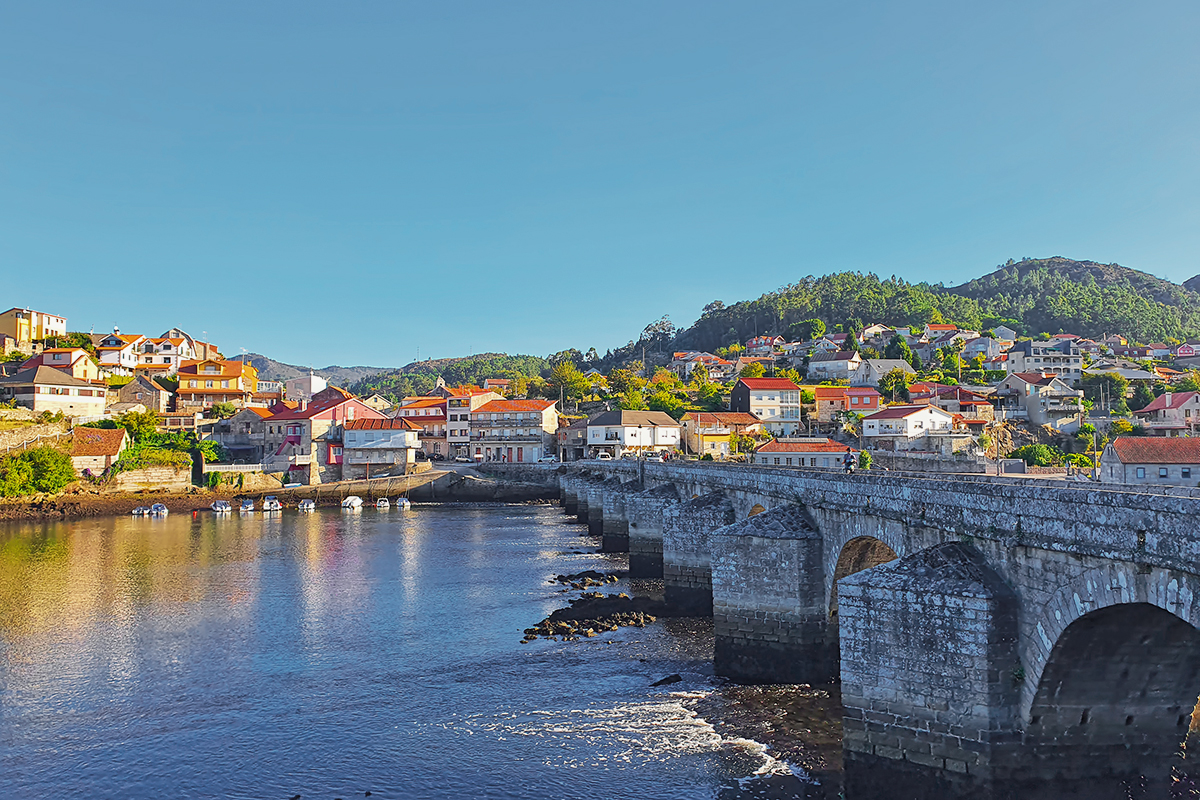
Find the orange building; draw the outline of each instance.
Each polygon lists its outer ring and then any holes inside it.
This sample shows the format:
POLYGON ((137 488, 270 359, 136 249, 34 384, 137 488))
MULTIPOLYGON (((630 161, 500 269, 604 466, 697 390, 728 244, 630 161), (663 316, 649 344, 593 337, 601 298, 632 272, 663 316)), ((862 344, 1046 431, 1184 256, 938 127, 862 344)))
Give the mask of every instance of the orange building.
POLYGON ((222 361, 209 359, 197 361, 186 361, 181 364, 178 374, 179 384, 177 391, 177 408, 181 410, 192 408, 205 408, 221 402, 228 402, 240 407, 248 405, 258 390, 257 370, 248 363, 241 361, 222 361))

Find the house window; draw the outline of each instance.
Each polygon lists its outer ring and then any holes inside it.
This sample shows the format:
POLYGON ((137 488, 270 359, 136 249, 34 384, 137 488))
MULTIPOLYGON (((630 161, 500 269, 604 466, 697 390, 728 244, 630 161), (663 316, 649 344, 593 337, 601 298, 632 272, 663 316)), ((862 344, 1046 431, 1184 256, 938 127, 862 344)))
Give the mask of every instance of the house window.
POLYGON ((1186 467, 1181 469, 1181 478, 1187 479, 1191 477, 1191 469, 1186 467))
POLYGON ((1145 478, 1145 467, 1138 467, 1136 470, 1136 478, 1145 478))
POLYGON ((813 457, 809 459, 809 466, 814 467, 816 466, 816 459, 817 458, 813 457))
POLYGON ((189 383, 189 388, 197 388, 197 381, 195 380, 190 380, 189 383))
POLYGON ((1168 468, 1164 467, 1159 467, 1159 477, 1164 478, 1168 477, 1168 468))
POLYGON ((775 465, 779 465, 780 463, 780 459, 779 457, 775 457, 774 459, 774 463, 775 465))
POLYGON ((223 381, 222 382, 222 388, 229 388, 229 381, 225 380, 223 381))
POLYGON ((786 459, 786 465, 791 466, 792 466, 792 457, 791 459, 790 457, 786 459))
POLYGON ((210 380, 209 380, 205 382, 205 388, 214 388, 214 381, 210 380))

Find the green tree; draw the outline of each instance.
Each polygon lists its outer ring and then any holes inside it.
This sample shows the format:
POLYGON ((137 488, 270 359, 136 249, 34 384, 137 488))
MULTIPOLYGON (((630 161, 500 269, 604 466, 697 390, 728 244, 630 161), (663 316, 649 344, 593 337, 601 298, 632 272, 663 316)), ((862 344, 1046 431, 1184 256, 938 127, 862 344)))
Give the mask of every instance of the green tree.
POLYGON ((660 388, 646 398, 646 405, 649 410, 664 412, 676 419, 681 418, 685 411, 685 403, 670 391, 660 388))
POLYGON ((139 440, 156 433, 159 421, 158 417, 153 411, 140 412, 130 411, 119 415, 116 419, 116 423, 127 430, 132 440, 139 440))
POLYGON ((1136 410, 1141 410, 1153 402, 1155 398, 1154 392, 1148 385, 1141 383, 1136 386, 1131 399, 1128 404, 1131 409, 1136 410))
POLYGON ((590 386, 590 382, 579 370, 573 361, 565 359, 558 362, 551 371, 549 382, 555 389, 556 393, 560 392, 565 397, 569 398, 580 397, 590 386))
POLYGON ((1114 411, 1120 412, 1126 408, 1125 397, 1128 390, 1129 381, 1115 372, 1109 371, 1104 371, 1096 373, 1085 374, 1081 382, 1085 398, 1098 404, 1106 399, 1114 411))
POLYGON ((870 452, 864 449, 859 452, 858 465, 859 469, 867 470, 871 469, 873 458, 870 452))
POLYGON ((884 358, 910 361, 913 354, 911 348, 903 337, 898 334, 894 334, 889 341, 884 350, 884 358))
POLYGON ((235 415, 238 411, 237 407, 232 403, 228 402, 217 402, 209 410, 211 417, 217 419, 227 419, 235 415))
POLYGON ((57 493, 76 479, 71 457, 63 451, 47 446, 32 448, 0 460, 0 496, 17 497, 37 493, 57 493))
POLYGON ((616 392, 622 394, 636 391, 640 391, 646 386, 646 381, 634 372, 628 369, 613 369, 608 376, 608 383, 611 389, 616 392))
POLYGON ((766 371, 762 364, 758 362, 753 362, 746 365, 742 370, 739 377, 744 378, 760 378, 764 376, 766 371))
POLYGON ((641 392, 636 390, 632 390, 620 394, 617 399, 617 403, 620 408, 624 410, 650 410, 641 392))
POLYGON ((824 336, 826 332, 826 325, 822 320, 814 318, 794 323, 788 326, 784 333, 784 337, 790 341, 795 341, 815 339, 824 336))
POLYGON ((1006 458, 1020 459, 1025 461, 1027 465, 1045 467, 1062 465, 1064 456, 1058 448, 1042 444, 1031 444, 1012 450, 1006 458))
POLYGON ((852 332, 847 337, 845 343, 845 349, 848 351, 859 352, 862 348, 856 335, 852 332))
POLYGON ((909 401, 909 385, 913 377, 905 370, 898 367, 883 375, 877 387, 884 400, 895 401, 909 401))
POLYGON ((1114 436, 1127 435, 1131 434, 1133 430, 1133 425, 1129 420, 1123 419, 1114 419, 1110 426, 1110 431, 1114 436))

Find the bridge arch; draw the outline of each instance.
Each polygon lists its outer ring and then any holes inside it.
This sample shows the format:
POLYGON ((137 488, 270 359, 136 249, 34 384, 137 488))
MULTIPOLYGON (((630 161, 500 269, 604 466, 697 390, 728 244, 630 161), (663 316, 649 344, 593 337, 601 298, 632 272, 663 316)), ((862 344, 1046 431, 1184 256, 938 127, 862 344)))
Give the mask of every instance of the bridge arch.
POLYGON ((869 536, 858 536, 847 541, 842 547, 834 567, 829 594, 829 615, 832 625, 837 626, 837 582, 843 578, 897 559, 897 554, 893 548, 879 539, 869 536))
POLYGON ((1145 776, 1156 784, 1169 779, 1173 769, 1184 766, 1178 753, 1191 728, 1200 690, 1200 630, 1174 613, 1148 602, 1114 604, 1086 612, 1068 624, 1056 641, 1036 686, 1024 738, 1044 776, 1074 780, 1105 776, 1145 776))
POLYGON ((756 502, 750 509, 747 516, 752 517, 762 513, 766 511, 766 508, 762 505, 756 502))
MULTIPOLYGON (((839 563, 844 570, 857 563, 866 563, 855 559, 860 557, 859 550, 871 542, 877 542, 892 553, 890 557, 869 565, 874 566, 896 558, 904 558, 911 553, 924 548, 920 546, 910 548, 908 539, 902 526, 885 524, 866 526, 851 524, 846 520, 816 513, 824 544, 824 597, 834 598, 836 581, 867 567, 845 571, 839 574, 839 563), (852 541, 857 543, 847 554, 847 548, 852 541), (848 561, 842 562, 844 554, 848 561)), ((870 545, 869 550, 875 550, 875 545, 870 545)), ((831 612, 834 601, 830 600, 831 612)))
POLYGON ((1174 616, 1195 628, 1200 629, 1200 577, 1170 570, 1154 569, 1147 573, 1139 572, 1135 564, 1118 562, 1084 571, 1059 589, 1045 601, 1039 604, 1041 614, 1022 624, 1020 648, 1021 668, 1024 674, 1020 700, 1020 719, 1027 723, 1031 720, 1032 707, 1052 652, 1068 627, 1085 615, 1109 607, 1139 603, 1153 606, 1174 616))

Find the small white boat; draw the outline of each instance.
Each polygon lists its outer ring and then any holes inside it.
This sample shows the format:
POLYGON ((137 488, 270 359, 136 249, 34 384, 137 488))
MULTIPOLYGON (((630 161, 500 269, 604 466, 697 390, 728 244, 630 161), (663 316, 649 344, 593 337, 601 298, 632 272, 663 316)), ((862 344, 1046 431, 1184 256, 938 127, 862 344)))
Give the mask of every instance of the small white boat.
POLYGON ((359 496, 351 495, 343 499, 341 506, 344 509, 360 509, 362 506, 362 500, 359 496))
POLYGON ((277 512, 283 510, 283 504, 274 496, 268 496, 264 499, 262 511, 267 512, 277 512))
POLYGON ((396 500, 396 507, 400 510, 406 511, 411 510, 412 505, 410 501, 406 498, 401 497, 396 500))
POLYGON ((146 506, 140 506, 133 509, 132 514, 134 516, 149 516, 151 512, 150 507, 146 506))
POLYGON ((311 499, 304 499, 299 502, 298 507, 298 511, 312 511, 316 509, 315 501, 311 499))
POLYGON ((239 512, 244 513, 253 513, 255 510, 255 506, 252 500, 246 499, 248 500, 243 500, 239 508, 239 512))
POLYGON ((160 517, 164 517, 168 515, 169 511, 165 505, 161 503, 155 503, 150 508, 149 512, 151 516, 160 517))
POLYGON ((390 501, 386 498, 379 498, 376 502, 376 508, 380 510, 389 510, 391 506, 390 501))
POLYGON ((211 504, 211 510, 215 513, 232 513, 232 507, 228 500, 219 500, 211 504))

